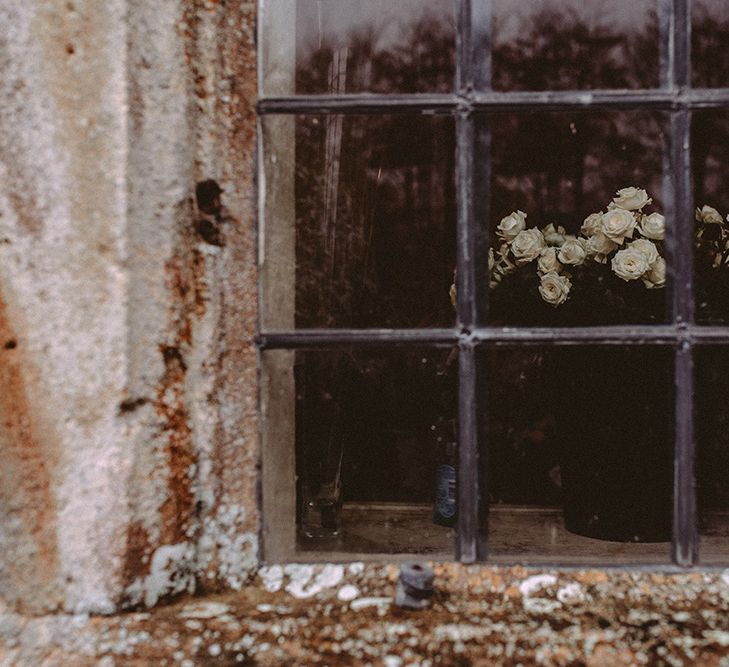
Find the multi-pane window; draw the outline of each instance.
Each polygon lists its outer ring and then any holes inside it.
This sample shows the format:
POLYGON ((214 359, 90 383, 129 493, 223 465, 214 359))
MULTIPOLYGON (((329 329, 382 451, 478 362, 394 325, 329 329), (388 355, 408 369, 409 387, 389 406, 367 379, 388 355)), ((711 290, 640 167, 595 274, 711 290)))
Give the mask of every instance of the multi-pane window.
POLYGON ((264 549, 266 560, 419 554, 470 561, 597 564, 697 564, 729 561, 729 385, 729 36, 729 10, 721 0, 538 0, 260 0, 260 320, 264 549))

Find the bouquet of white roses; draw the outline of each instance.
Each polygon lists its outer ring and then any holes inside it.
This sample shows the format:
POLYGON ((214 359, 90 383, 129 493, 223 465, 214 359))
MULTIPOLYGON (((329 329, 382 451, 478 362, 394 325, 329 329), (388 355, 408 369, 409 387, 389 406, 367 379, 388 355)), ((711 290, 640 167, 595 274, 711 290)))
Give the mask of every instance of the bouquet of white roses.
POLYGON ((663 254, 663 242, 665 235, 665 219, 661 213, 644 211, 653 202, 644 189, 629 187, 620 190, 604 211, 595 212, 586 217, 577 235, 567 234, 564 228, 549 224, 541 229, 535 227, 527 228, 526 215, 523 211, 515 211, 502 219, 497 228, 497 235, 501 242, 496 250, 489 250, 489 270, 492 289, 498 287, 505 278, 534 263, 539 280, 538 290, 544 302, 556 307, 568 300, 572 289, 575 269, 586 264, 609 265, 614 275, 624 281, 640 281, 647 289, 657 289, 666 286, 666 264, 663 254))

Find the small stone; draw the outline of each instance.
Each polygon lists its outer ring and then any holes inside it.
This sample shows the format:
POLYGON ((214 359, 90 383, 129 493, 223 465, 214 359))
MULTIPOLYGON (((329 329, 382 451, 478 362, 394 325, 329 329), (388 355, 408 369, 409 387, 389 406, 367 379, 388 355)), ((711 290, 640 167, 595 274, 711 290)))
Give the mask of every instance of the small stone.
POLYGON ((221 654, 221 649, 220 645, 216 643, 217 644, 213 644, 208 648, 208 652, 212 657, 216 657, 221 654))
POLYGON ((399 656, 391 655, 385 655, 383 661, 384 667, 400 667, 402 664, 402 660, 399 656))
POLYGON ((354 562, 349 565, 348 570, 349 573, 355 576, 362 574, 364 570, 364 562, 354 562))
POLYGON ((523 608, 527 613, 538 614, 551 614, 562 606, 559 601, 540 598, 526 597, 523 601, 523 608))
POLYGON ((564 604, 584 602, 586 598, 585 594, 580 584, 576 582, 572 582, 560 588, 557 592, 557 599, 564 604))
POLYGON ((350 608, 355 611, 372 606, 384 607, 390 605, 392 602, 392 598, 386 597, 367 597, 353 600, 350 604, 350 608))
POLYGON ((359 596, 360 592, 358 588, 354 585, 349 584, 342 587, 338 592, 337 596, 339 600, 344 601, 349 601, 353 600, 359 596))
POLYGON ((180 616, 184 618, 209 619, 230 612, 230 606, 226 604, 215 602, 205 602, 187 606, 180 612, 180 616))
POLYGON ((524 597, 528 597, 543 588, 556 584, 557 580, 555 576, 546 574, 530 576, 519 584, 519 590, 524 597))
POLYGON ((343 577, 344 573, 344 567, 340 565, 329 564, 324 567, 315 580, 316 583, 323 588, 330 588, 339 584, 343 577))

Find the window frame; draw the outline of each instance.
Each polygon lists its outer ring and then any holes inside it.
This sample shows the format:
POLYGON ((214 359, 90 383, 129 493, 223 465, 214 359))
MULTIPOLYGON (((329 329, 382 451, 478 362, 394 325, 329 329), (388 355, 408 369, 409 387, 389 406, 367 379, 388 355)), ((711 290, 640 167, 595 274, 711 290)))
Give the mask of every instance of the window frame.
MULTIPOLYGON (((453 345, 458 347, 458 519, 456 527, 455 559, 465 563, 489 561, 487 537, 488 515, 485 468, 489 442, 479 426, 478 404, 486 387, 478 386, 477 351, 494 346, 571 345, 661 345, 674 347, 675 420, 672 541, 671 558, 674 565, 682 568, 697 565, 699 543, 694 476, 693 370, 694 348, 698 345, 729 345, 729 326, 696 326, 694 319, 693 270, 693 246, 693 204, 691 174, 690 128, 693 109, 729 108, 729 89, 692 89, 690 78, 691 0, 657 0, 661 78, 659 88, 636 90, 498 92, 490 90, 490 0, 456 0, 456 90, 451 94, 371 94, 260 96, 258 103, 260 152, 260 119, 270 114, 353 114, 446 113, 455 118, 456 136, 457 258, 457 325, 447 329, 314 329, 280 330, 259 327, 256 342, 259 355, 267 350, 321 349, 419 345, 432 346, 453 345), (488 230, 479 228, 478 219, 489 219, 488 189, 474 201, 476 112, 580 111, 613 109, 660 110, 669 114, 667 173, 663 174, 667 225, 666 247, 669 267, 668 298, 671 316, 668 324, 637 326, 596 326, 565 328, 516 327, 500 328, 488 326, 488 280, 478 280, 489 243, 488 230)), ((266 548, 266 536, 279 529, 267 520, 268 508, 264 506, 264 557, 279 550, 266 548)), ((479 175, 489 174, 491 155, 479 155, 479 175)), ((259 45, 267 39, 259 19, 259 45)), ((259 0, 259 12, 268 1, 259 0)))

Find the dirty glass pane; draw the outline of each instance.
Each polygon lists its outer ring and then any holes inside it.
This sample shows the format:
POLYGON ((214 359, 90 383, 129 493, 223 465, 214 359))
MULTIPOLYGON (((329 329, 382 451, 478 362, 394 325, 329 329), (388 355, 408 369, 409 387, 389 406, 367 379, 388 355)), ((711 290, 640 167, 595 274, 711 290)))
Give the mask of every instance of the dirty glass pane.
POLYGON ((662 187, 667 140, 665 114, 641 111, 616 112, 522 113, 478 117, 479 135, 491 142, 492 159, 490 193, 484 193, 485 183, 477 184, 477 198, 490 194, 489 232, 492 245, 488 256, 490 289, 490 325, 582 326, 603 324, 660 323, 666 321, 666 261, 662 187))
POLYGON ((452 327, 454 313, 449 294, 455 263, 454 131, 452 117, 427 115, 307 115, 303 116, 267 116, 262 119, 266 189, 262 243, 262 324, 271 328, 363 327, 452 327))
POLYGON ((692 25, 691 29, 692 47, 692 86, 702 88, 729 87, 729 4, 724 0, 692 0, 692 25))
POLYGON ((697 449, 695 469, 697 484, 700 537, 700 561, 706 564, 729 564, 729 480, 727 474, 729 470, 729 348, 721 346, 697 347, 695 358, 695 437, 697 449))
POLYGON ((453 91, 455 72, 455 12, 453 0, 289 0, 265 0, 262 4, 262 20, 267 42, 263 44, 263 91, 265 95, 374 93, 447 93, 453 91))
POLYGON ((493 89, 501 91, 536 90, 653 88, 659 86, 659 34, 655 0, 621 0, 614 2, 594 0, 490 0, 493 8, 492 33, 493 89))
POLYGON ((482 405, 488 450, 489 550, 495 560, 564 563, 668 562, 670 546, 673 446, 673 350, 648 347, 566 347, 491 348, 480 357, 489 400, 482 405))
POLYGON ((693 117, 691 151, 695 206, 695 249, 694 258, 695 280, 695 313, 696 321, 703 324, 726 324, 729 320, 729 223, 726 218, 729 213, 729 110, 718 109, 695 111, 693 117))
MULTIPOLYGON (((363 553, 421 553, 452 557, 455 509, 457 351, 447 348, 409 349, 266 352, 268 370, 279 377, 266 385, 279 387, 267 399, 276 403, 279 424, 288 421, 289 444, 295 452, 295 461, 287 482, 296 496, 296 544, 299 551, 363 553)), ((263 448, 277 448, 283 443, 266 440, 263 448)))

